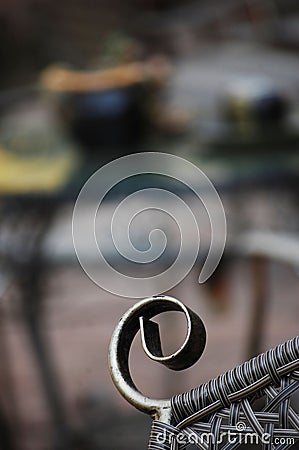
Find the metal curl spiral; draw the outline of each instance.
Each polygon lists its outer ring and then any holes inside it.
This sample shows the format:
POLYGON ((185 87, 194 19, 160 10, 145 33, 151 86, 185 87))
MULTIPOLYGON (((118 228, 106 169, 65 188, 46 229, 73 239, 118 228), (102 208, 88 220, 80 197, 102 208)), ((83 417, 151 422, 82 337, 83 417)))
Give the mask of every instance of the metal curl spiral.
POLYGON ((181 370, 192 366, 201 356, 205 347, 206 339, 206 333, 204 325, 200 318, 180 301, 174 298, 166 296, 155 296, 140 301, 127 311, 120 320, 113 333, 110 344, 109 353, 109 365, 112 378, 116 387, 126 400, 140 410, 151 415, 155 419, 170 422, 170 399, 152 399, 143 395, 137 388, 132 379, 129 368, 129 352, 134 338, 140 328, 142 347, 149 358, 164 365, 173 370, 181 370), (162 351, 158 324, 150 319, 166 311, 176 311, 184 313, 187 324, 187 331, 185 340, 178 350, 164 357, 162 351))

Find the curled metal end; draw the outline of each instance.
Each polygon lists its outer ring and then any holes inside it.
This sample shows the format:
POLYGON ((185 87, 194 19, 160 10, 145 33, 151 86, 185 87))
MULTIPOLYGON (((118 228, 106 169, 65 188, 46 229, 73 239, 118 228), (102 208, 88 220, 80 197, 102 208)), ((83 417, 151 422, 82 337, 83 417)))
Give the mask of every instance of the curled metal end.
POLYGON ((149 358, 164 365, 173 370, 180 370, 185 369, 191 366, 199 359, 203 352, 206 341, 206 334, 204 325, 200 318, 191 310, 178 300, 174 298, 166 296, 155 296, 141 301, 136 304, 123 315, 113 333, 110 344, 109 353, 109 363, 111 375, 115 385, 124 398, 138 409, 151 415, 156 419, 166 421, 170 421, 170 400, 152 399, 145 396, 137 389, 132 379, 129 368, 129 353, 132 342, 140 328, 142 347, 149 358), (159 314, 168 311, 178 311, 184 314, 187 324, 187 333, 184 341, 180 348, 170 355, 164 356, 162 351, 158 324, 150 320, 159 314))

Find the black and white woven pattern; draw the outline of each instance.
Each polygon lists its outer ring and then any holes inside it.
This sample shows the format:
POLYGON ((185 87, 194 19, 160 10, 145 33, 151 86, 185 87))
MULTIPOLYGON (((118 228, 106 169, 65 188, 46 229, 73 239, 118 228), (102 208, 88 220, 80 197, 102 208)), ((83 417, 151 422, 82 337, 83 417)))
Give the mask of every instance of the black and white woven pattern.
POLYGON ((188 392, 172 397, 172 420, 170 425, 157 421, 153 421, 149 445, 149 450, 178 450, 183 449, 192 444, 202 450, 233 450, 238 447, 247 444, 259 444, 266 450, 274 449, 285 450, 299 443, 299 415, 291 399, 299 388, 299 336, 273 349, 254 358, 216 378, 188 392))

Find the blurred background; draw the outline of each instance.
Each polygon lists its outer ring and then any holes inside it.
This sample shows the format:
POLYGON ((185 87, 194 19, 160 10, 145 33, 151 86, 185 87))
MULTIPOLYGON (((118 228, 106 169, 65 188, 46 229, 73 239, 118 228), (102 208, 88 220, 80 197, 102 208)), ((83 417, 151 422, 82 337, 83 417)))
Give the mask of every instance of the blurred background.
MULTIPOLYGON (((299 304, 299 209, 298 192, 299 170, 299 5, 295 0, 127 0, 66 0, 59 2, 47 0, 2 0, 0 6, 0 240, 0 449, 8 450, 126 449, 146 448, 151 419, 134 411, 116 392, 108 373, 107 352, 111 334, 119 318, 135 301, 114 296, 97 287, 85 274, 77 261, 72 244, 71 220, 75 199, 84 183, 93 172, 116 157, 140 151, 162 151, 181 156, 194 163, 208 175, 219 192, 226 212, 228 230, 227 245, 221 263, 211 278, 202 286, 196 281, 202 262, 201 254, 189 275, 168 293, 180 299, 200 315, 208 329, 207 349, 198 365, 181 373, 173 373, 148 361, 140 348, 139 342, 134 342, 131 361, 133 376, 142 392, 150 396, 167 397, 200 384, 254 355, 298 334, 299 304)), ((170 313, 160 320, 166 351, 177 348, 184 334, 184 323, 170 313)), ((108 214, 124 193, 121 189, 104 204, 108 214)), ((86 212, 95 205, 96 195, 86 205, 86 212)), ((124 262, 115 258, 114 265, 125 268, 124 262)), ((82 238, 84 243, 84 215, 82 221, 82 238)), ((143 269, 135 267, 139 277, 143 269)), ((187 199, 189 192, 179 192, 187 199)))

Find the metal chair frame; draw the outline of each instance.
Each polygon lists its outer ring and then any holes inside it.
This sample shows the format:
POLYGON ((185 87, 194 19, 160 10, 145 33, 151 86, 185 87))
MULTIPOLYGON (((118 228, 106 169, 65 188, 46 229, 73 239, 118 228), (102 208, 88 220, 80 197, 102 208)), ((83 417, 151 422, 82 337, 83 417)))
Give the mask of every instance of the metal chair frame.
POLYGON ((172 297, 160 296, 143 300, 132 307, 121 319, 112 336, 109 353, 111 375, 116 387, 129 402, 142 411, 151 415, 153 419, 148 449, 153 450, 182 450, 191 444, 202 450, 232 450, 247 444, 260 444, 264 450, 285 450, 299 442, 299 414, 295 410, 292 398, 299 389, 299 336, 276 347, 193 389, 169 399, 157 400, 146 397, 138 391, 131 377, 128 364, 129 351, 134 337, 140 329, 143 349, 150 358, 174 370, 180 370, 191 366, 201 355, 204 349, 206 336, 204 326, 200 318, 182 303, 172 297), (162 353, 158 325, 150 319, 165 311, 182 311, 187 321, 187 336, 182 346, 171 355, 165 356, 162 353))

